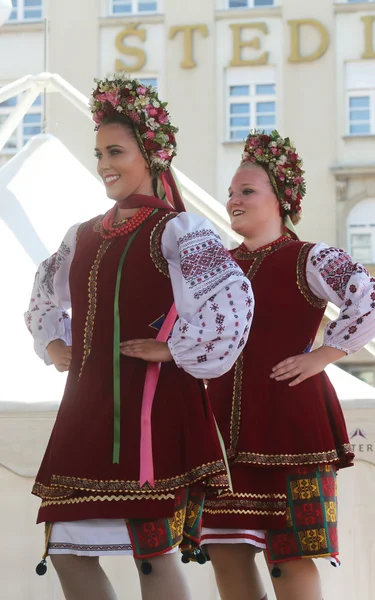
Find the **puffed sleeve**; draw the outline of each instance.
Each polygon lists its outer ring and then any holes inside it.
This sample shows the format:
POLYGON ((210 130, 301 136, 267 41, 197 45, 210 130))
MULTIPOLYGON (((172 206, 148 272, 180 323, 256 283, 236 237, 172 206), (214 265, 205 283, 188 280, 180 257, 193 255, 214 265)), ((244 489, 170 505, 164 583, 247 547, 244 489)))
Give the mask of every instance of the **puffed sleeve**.
POLYGON ((312 292, 318 297, 337 306, 340 310, 338 318, 328 324, 325 329, 324 344, 341 350, 349 354, 357 352, 375 337, 375 279, 371 277, 365 267, 358 263, 354 263, 350 255, 343 250, 320 243, 313 246, 308 255, 306 267, 306 274, 307 282, 312 292))
POLYGON ((194 214, 182 213, 168 222, 162 236, 161 249, 164 257, 168 263, 176 307, 179 317, 175 325, 168 343, 172 355, 177 365, 195 377, 209 379, 218 377, 230 369, 240 354, 248 336, 253 316, 254 300, 251 285, 241 269, 224 247, 219 236, 209 221, 194 214))
POLYGON ((34 347, 37 354, 48 366, 51 362, 46 349, 49 343, 57 339, 62 339, 67 345, 71 345, 71 321, 67 311, 71 308, 69 281, 69 272, 75 250, 77 233, 79 225, 73 225, 66 234, 57 252, 41 263, 36 274, 28 310, 24 316, 26 324, 34 339, 34 347))

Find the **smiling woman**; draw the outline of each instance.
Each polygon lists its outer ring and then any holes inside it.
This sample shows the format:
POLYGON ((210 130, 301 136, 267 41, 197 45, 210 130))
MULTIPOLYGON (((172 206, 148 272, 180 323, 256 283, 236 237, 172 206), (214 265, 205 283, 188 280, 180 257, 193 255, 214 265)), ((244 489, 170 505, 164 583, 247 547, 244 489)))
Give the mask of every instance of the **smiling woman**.
POLYGON ((183 204, 170 169, 176 146, 175 131, 165 107, 152 88, 117 74, 114 80, 98 81, 92 100, 92 111, 97 131, 95 153, 108 196, 115 201, 109 212, 70 229, 56 254, 44 261, 37 272, 26 323, 34 338, 36 351, 44 361, 69 374, 60 410, 32 492, 42 499, 38 522, 48 522, 46 551, 37 573, 46 572, 46 555, 50 554, 68 600, 113 600, 115 593, 99 565, 98 555, 132 554, 137 562, 143 599, 187 600, 191 596, 176 562, 178 548, 191 551, 199 561, 205 560, 199 548, 203 502, 208 489, 214 494, 229 487, 221 443, 202 379, 217 377, 232 367, 248 336, 252 318, 253 297, 250 284, 207 220, 183 211, 183 204), (67 311, 71 306, 74 318, 71 323, 67 311), (162 199, 156 192, 162 187, 162 199))
POLYGON ((117 201, 122 200, 133 194, 153 195, 152 178, 147 164, 140 150, 132 122, 128 117, 119 117, 106 120, 102 123, 97 134, 97 146, 94 151, 98 161, 97 170, 105 185, 108 197, 117 201))
POLYGON ((318 571, 312 559, 322 557, 329 558, 335 567, 338 563, 336 472, 352 464, 353 455, 338 397, 323 369, 343 356, 357 351, 375 336, 375 281, 361 265, 355 264, 343 250, 299 241, 292 226, 301 216, 301 202, 306 190, 301 160, 291 142, 274 131, 270 134, 252 132, 247 138, 242 161, 231 182, 227 207, 233 229, 244 237, 244 242, 231 253, 252 283, 256 300, 256 310, 249 338, 233 369, 209 384, 209 395, 227 448, 234 490, 205 500, 202 542, 208 545, 222 600, 263 599, 265 592, 255 564, 256 551, 264 549, 278 600, 322 600, 318 571), (311 350, 328 301, 340 308, 340 317, 326 326, 323 347, 311 350))

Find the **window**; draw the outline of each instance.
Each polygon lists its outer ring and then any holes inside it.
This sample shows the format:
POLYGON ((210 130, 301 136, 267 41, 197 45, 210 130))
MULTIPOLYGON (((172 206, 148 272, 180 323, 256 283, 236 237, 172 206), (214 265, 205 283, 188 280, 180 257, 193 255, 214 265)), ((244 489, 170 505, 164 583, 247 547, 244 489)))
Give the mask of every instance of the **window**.
POLYGON ((375 200, 371 199, 367 199, 360 202, 353 207, 348 216, 348 231, 347 229, 348 239, 347 246, 354 261, 364 264, 375 264, 375 200))
MULTIPOLYGON (((42 129, 43 114, 42 113, 42 96, 40 95, 34 102, 20 124, 14 132, 4 147, 1 151, 1 154, 8 155, 12 155, 17 153, 32 137, 41 133, 42 129)), ((17 104, 18 98, 14 97, 0 104, 0 128, 4 122, 5 122, 12 110, 17 104)))
POLYGON ((155 77, 151 77, 145 76, 147 77, 140 76, 135 77, 144 85, 149 86, 151 86, 157 90, 158 88, 158 79, 155 77))
POLYGON ((272 6, 276 5, 274 0, 228 0, 228 9, 254 8, 272 6))
POLYGON ((110 14, 113 16, 117 15, 138 14, 143 14, 156 13, 158 10, 158 5, 160 0, 110 0, 110 14))
POLYGON ((9 21, 40 21, 43 17, 43 11, 42 0, 12 0, 13 8, 9 21))
POLYGON ((355 233, 351 232, 350 241, 351 255, 356 262, 360 262, 366 264, 372 263, 372 237, 371 233, 355 233))
POLYGON ((366 135, 375 134, 375 89, 373 93, 359 92, 350 92, 348 96, 349 107, 348 105, 349 116, 348 117, 349 129, 348 133, 351 135, 366 135))
POLYGON ((362 3, 371 2, 375 2, 375 0, 346 0, 348 4, 349 3, 362 3))
POLYGON ((369 60, 353 63, 346 63, 346 70, 347 104, 347 135, 375 135, 375 60, 369 60))
POLYGON ((235 141, 243 141, 247 136, 251 129, 258 129, 270 132, 276 128, 276 87, 274 83, 270 82, 269 83, 239 84, 229 85, 229 139, 235 141))

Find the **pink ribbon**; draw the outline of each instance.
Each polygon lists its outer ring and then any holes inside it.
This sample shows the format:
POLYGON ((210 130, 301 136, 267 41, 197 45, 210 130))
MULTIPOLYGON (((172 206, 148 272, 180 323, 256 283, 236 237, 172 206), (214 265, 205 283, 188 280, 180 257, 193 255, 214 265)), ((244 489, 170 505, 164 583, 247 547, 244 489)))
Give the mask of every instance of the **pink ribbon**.
MULTIPOLYGON (((141 413, 141 429, 140 452, 140 487, 147 483, 154 488, 154 472, 152 442, 151 417, 153 403, 161 366, 161 363, 149 363, 147 369, 143 394, 141 413)), ((157 341, 166 342, 176 320, 177 314, 175 304, 173 304, 156 338, 157 341)))

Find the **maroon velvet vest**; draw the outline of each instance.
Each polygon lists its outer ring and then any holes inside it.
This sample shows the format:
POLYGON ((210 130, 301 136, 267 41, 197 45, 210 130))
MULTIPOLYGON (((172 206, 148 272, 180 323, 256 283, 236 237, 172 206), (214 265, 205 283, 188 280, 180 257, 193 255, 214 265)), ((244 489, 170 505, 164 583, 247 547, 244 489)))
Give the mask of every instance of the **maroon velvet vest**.
MULTIPOLYGON (((72 362, 64 395, 53 432, 33 491, 44 499, 57 498, 52 505, 42 505, 38 520, 72 520, 86 518, 154 518, 173 514, 174 490, 202 481, 206 486, 214 476, 225 471, 215 425, 202 383, 189 375, 172 361, 162 365, 153 405, 152 427, 155 479, 155 490, 142 492, 139 487, 141 407, 147 363, 142 360, 121 356, 121 429, 120 464, 113 464, 113 358, 114 302, 116 279, 120 259, 130 235, 106 241, 100 235, 100 218, 87 222, 80 231, 70 273, 70 284, 72 304, 72 362), (96 502, 98 494, 106 494, 109 500, 96 502)), ((121 340, 155 338, 165 316, 174 302, 167 262, 161 254, 161 237, 167 221, 176 215, 167 210, 160 210, 146 221, 130 247, 122 269, 119 302, 121 340)))
POLYGON ((290 381, 276 381, 270 378, 272 368, 284 359, 309 351, 313 343, 324 313, 325 303, 311 292, 306 282, 306 260, 312 245, 285 239, 273 247, 249 253, 243 245, 232 253, 251 281, 255 298, 254 318, 248 341, 241 356, 232 370, 221 378, 210 382, 209 392, 215 415, 224 437, 230 458, 235 462, 264 466, 282 466, 325 462, 340 463, 344 466, 352 459, 342 411, 333 387, 324 372, 308 379, 294 387, 289 387, 290 381))

